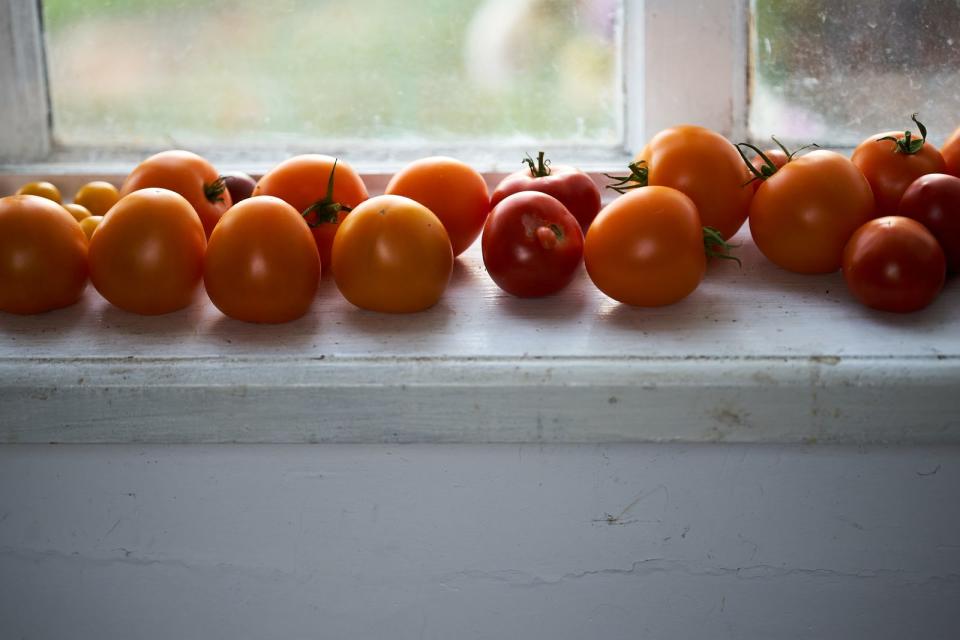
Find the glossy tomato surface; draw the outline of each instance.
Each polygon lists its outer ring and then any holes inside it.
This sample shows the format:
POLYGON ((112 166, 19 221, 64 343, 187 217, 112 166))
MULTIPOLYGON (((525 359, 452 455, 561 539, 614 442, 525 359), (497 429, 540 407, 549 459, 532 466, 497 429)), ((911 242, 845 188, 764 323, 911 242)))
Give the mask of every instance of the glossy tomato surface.
POLYGON ((306 222, 297 210, 282 200, 271 196, 257 196, 241 201, 226 213, 210 238, 204 263, 203 277, 207 293, 214 305, 230 318, 256 323, 280 323, 294 320, 304 315, 310 308, 316 295, 321 272, 320 262, 314 239, 306 222))
POLYGON ((557 199, 538 191, 522 191, 509 196, 500 202, 490 214, 483 229, 482 250, 484 264, 490 276, 501 289, 520 297, 537 297, 555 293, 569 284, 582 260, 583 248, 583 237, 579 222, 557 199))
POLYGON ((670 187, 681 191, 693 200, 704 226, 715 228, 726 240, 733 236, 747 218, 754 188, 749 182, 752 176, 732 143, 714 131, 698 126, 683 125, 667 129, 654 136, 636 159, 647 163, 649 185, 670 187))
POLYGON ((119 190, 111 183, 104 181, 92 181, 81 186, 76 193, 74 197, 74 203, 84 206, 93 216, 103 216, 120 198, 119 190))
POLYGON ((960 177, 944 174, 928 174, 919 178, 907 189, 902 198, 898 210, 899 215, 914 219, 923 224, 937 239, 945 253, 948 271, 952 273, 960 273, 960 177))
POLYGON ((182 195, 166 189, 148 188, 133 192, 123 197, 109 210, 90 237, 89 261, 91 281, 102 296, 115 306, 130 312, 145 315, 158 315, 181 309, 191 303, 202 275, 206 239, 202 223, 194 209, 182 195))
POLYGON ((900 150, 896 141, 880 139, 890 137, 900 139, 904 139, 904 132, 891 131, 874 135, 866 139, 855 149, 851 159, 860 170, 869 182, 875 198, 878 216, 896 215, 902 195, 911 184, 922 175, 933 173, 944 173, 945 164, 942 156, 935 146, 926 141, 917 153, 906 153, 900 150))
POLYGON ((635 306, 650 307, 672 304, 686 297, 696 289, 705 274, 706 258, 701 221, 694 201, 680 191, 666 187, 652 186, 633 190, 611 202, 599 214, 587 232, 584 243, 584 260, 589 276, 599 289, 615 300, 635 306))
POLYGON ((542 153, 535 162, 531 157, 527 167, 509 175, 498 184, 491 198, 491 206, 495 207, 504 199, 513 194, 525 191, 535 191, 544 193, 557 199, 577 220, 584 233, 601 209, 601 195, 598 187, 590 176, 573 166, 548 164, 542 153))
POLYGON ((180 150, 171 150, 159 153, 146 159, 129 174, 120 190, 120 197, 145 188, 159 188, 171 190, 183 196, 195 210, 208 237, 224 212, 231 206, 230 196, 217 171, 210 162, 198 155, 191 152, 180 150))
POLYGON ((459 255, 471 245, 480 234, 490 209, 490 199, 486 183, 481 174, 467 164, 451 158, 437 156, 418 160, 410 164, 394 175, 384 193, 407 197, 421 203, 439 218, 449 236, 454 255, 459 255))
POLYGON ((874 216, 874 199, 868 182, 852 162, 840 154, 824 150, 817 150, 796 158, 765 180, 754 196, 749 212, 750 230, 756 245, 771 262, 789 271, 812 274, 833 272, 840 268, 844 246, 854 231, 874 216))
POLYGON ((945 278, 945 260, 943 252, 933 235, 920 222, 900 216, 890 216, 873 220, 862 226, 851 238, 844 252, 843 265, 844 277, 851 293, 864 305, 880 310, 904 313, 918 310, 927 306, 936 298, 943 286, 945 278))
POLYGON ((946 173, 960 178, 960 126, 953 133, 941 149, 941 154, 945 160, 946 173))
POLYGON ((304 154, 287 159, 266 173, 256 185, 252 195, 269 195, 282 199, 304 215, 314 237, 324 271, 330 266, 333 240, 338 228, 350 209, 354 208, 369 197, 366 187, 359 175, 348 163, 331 156, 316 154, 304 154))
POLYGON ((88 272, 88 256, 87 241, 77 221, 60 205, 46 198, 33 195, 0 197, 0 311, 19 314, 39 313, 71 305, 77 301, 85 288, 88 272))
POLYGON ((334 240, 332 255, 332 268, 337 287, 348 301, 361 308, 378 312, 399 313, 417 312, 433 306, 443 294, 452 273, 454 256, 446 230, 438 218, 428 209, 416 201, 398 195, 383 195, 366 200, 342 222, 334 240))

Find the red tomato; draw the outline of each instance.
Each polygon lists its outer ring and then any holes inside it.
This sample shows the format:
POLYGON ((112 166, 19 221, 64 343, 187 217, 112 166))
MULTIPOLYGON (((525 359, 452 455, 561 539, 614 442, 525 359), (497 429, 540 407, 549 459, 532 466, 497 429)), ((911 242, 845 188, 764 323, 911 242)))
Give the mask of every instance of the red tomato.
POLYGON ((269 196, 257 196, 242 201, 228 211, 211 235, 204 263, 203 275, 207 292, 213 304, 227 316, 243 321, 261 323, 280 323, 294 320, 304 315, 313 303, 319 282, 321 270, 319 257, 313 237, 306 222, 298 211, 280 199, 269 196))
POLYGON ((0 198, 0 311, 19 314, 34 314, 64 307, 76 303, 86 286, 88 271, 88 252, 86 238, 77 221, 60 205, 46 198, 34 195, 20 195, 0 198))
POLYGON ((459 255, 471 245, 479 235, 490 210, 490 200, 486 183, 481 174, 465 163, 446 157, 430 157, 415 161, 393 176, 386 188, 385 193, 407 197, 421 203, 439 218, 449 236, 454 255, 459 255))
POLYGON ((537 297, 555 293, 569 284, 582 260, 583 248, 583 237, 579 222, 557 199, 538 191, 522 191, 506 197, 490 213, 483 230, 482 247, 484 264, 491 277, 500 288, 517 297, 537 297))
POLYGON ((750 230, 756 245, 771 262, 785 269, 800 273, 827 273, 835 271, 841 266, 843 248, 854 231, 874 216, 874 202, 869 183, 850 160, 835 152, 817 150, 791 161, 764 182, 757 191, 749 210, 750 230))
POLYGON ((524 191, 538 191, 554 197, 577 219, 583 231, 587 229, 601 208, 601 197, 599 189, 592 179, 585 173, 571 166, 553 165, 544 157, 545 153, 540 151, 536 162, 528 155, 524 161, 529 167, 512 174, 503 179, 496 188, 491 199, 491 206, 495 207, 504 199, 512 194, 524 191))
POLYGON ((693 201, 680 191, 666 187, 650 186, 630 192, 607 205, 596 218, 587 233, 584 242, 584 260, 589 276, 598 288, 611 298, 630 305, 649 307, 671 304, 681 300, 695 290, 705 274, 706 262, 703 230, 697 208, 693 201))
POLYGON ((235 204, 250 197, 256 185, 256 181, 249 175, 241 171, 228 171, 221 174, 225 185, 230 194, 232 202, 235 204))
POLYGON ((327 271, 331 263, 331 250, 334 238, 340 224, 350 211, 369 197, 366 187, 359 175, 349 164, 330 156, 315 154, 304 154, 287 159, 266 173, 257 184, 252 195, 270 195, 280 198, 292 206, 304 216, 312 232, 320 257, 323 271, 327 271))
POLYGON ((751 177, 736 147, 722 136, 702 127, 685 125, 667 129, 654 136, 637 158, 637 164, 646 163, 648 185, 672 187, 684 193, 693 200, 704 226, 715 228, 725 240, 733 236, 747 218, 754 189, 747 184, 751 177))
POLYGON ((919 178, 905 191, 898 210, 899 215, 915 219, 924 225, 937 239, 945 253, 948 270, 953 273, 960 273, 960 178, 944 174, 929 174, 919 178))
POLYGON ((103 297, 115 306, 130 312, 146 315, 157 315, 171 312, 190 305, 203 272, 203 260, 206 243, 204 228, 195 210, 183 196, 167 189, 149 188, 131 193, 121 198, 105 215, 90 239, 89 259, 91 281, 103 297))
POLYGON ((960 126, 953 133, 941 149, 941 153, 945 161, 946 167, 946 173, 960 178, 960 126))
POLYGON ((844 277, 852 294, 864 305, 880 310, 905 313, 923 309, 936 298, 942 288, 945 278, 945 259, 943 251, 932 234, 920 222, 900 216, 889 216, 870 221, 855 232, 844 251, 843 264, 844 277))
POLYGON ((167 189, 178 193, 186 199, 196 211, 202 223, 207 238, 222 215, 232 204, 229 193, 216 169, 205 159, 191 152, 179 150, 172 150, 159 153, 146 159, 129 174, 119 191, 121 197, 141 189, 153 187, 167 189))
POLYGON ((856 148, 851 158, 852 162, 857 166, 869 182, 875 198, 877 215, 884 216, 896 214, 901 197, 908 187, 920 176, 931 173, 944 173, 945 163, 939 151, 931 144, 926 141, 927 129, 919 122, 914 114, 913 119, 922 134, 920 139, 913 138, 911 131, 899 132, 894 131, 877 134, 867 139, 856 148))

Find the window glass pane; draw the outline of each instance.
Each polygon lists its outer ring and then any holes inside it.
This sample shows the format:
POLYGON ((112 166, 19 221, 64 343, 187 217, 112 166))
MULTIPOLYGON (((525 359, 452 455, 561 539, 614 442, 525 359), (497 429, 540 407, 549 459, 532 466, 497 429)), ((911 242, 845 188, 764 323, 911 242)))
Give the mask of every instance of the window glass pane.
POLYGON ((755 20, 754 47, 755 68, 751 112, 751 132, 760 139, 776 133, 796 141, 811 141, 838 146, 855 145, 874 132, 911 128, 910 115, 916 111, 930 130, 931 140, 940 144, 960 122, 960 0, 754 0, 755 20))
POLYGON ((369 141, 373 143, 549 141, 613 143, 620 142, 619 81, 617 71, 616 22, 618 0, 290 0, 43 0, 54 129, 57 140, 64 144, 127 145, 256 144, 369 141))

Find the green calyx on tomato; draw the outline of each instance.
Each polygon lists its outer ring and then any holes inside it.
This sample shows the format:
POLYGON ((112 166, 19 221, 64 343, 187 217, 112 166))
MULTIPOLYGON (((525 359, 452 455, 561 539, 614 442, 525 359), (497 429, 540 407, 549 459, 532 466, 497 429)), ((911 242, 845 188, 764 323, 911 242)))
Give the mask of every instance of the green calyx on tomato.
POLYGON ((214 182, 203 184, 203 190, 205 198, 211 203, 220 202, 224 202, 223 194, 226 190, 226 186, 225 177, 221 175, 214 182))
POLYGON ((918 127, 921 137, 919 140, 913 139, 911 130, 906 130, 902 137, 885 136, 876 140, 876 142, 891 141, 895 143, 892 151, 895 153, 901 153, 909 155, 915 154, 921 150, 925 143, 927 135, 927 129, 918 119, 918 113, 913 113, 911 118, 918 127))
POLYGON ((712 227, 703 226, 703 239, 705 254, 710 258, 716 258, 735 261, 742 268, 741 260, 732 254, 731 250, 740 247, 724 240, 720 232, 712 227))
POLYGON ((617 176, 609 174, 602 174, 615 182, 605 187, 623 195, 628 191, 634 189, 648 186, 649 171, 646 161, 632 162, 628 166, 630 173, 625 176, 617 176))
MULTIPOLYGON (((742 142, 734 145, 748 169, 754 176, 741 186, 745 186, 759 180, 763 181, 775 174, 780 168, 769 156, 756 146, 749 143, 742 142), (752 163, 747 157, 743 149, 743 146, 755 152, 763 162, 759 168, 752 163)), ((819 148, 818 143, 809 143, 791 151, 773 135, 770 136, 773 141, 786 156, 786 162, 792 161, 796 155, 806 150, 813 148, 819 148)))
POLYGON ((550 166, 550 160, 545 158, 545 152, 540 150, 536 162, 528 153, 522 162, 528 165, 532 177, 545 177, 551 175, 550 166))
POLYGON ((333 191, 336 168, 338 160, 335 160, 328 179, 326 194, 322 199, 312 204, 303 211, 301 215, 306 219, 310 227, 316 227, 324 223, 337 223, 339 219, 339 212, 352 212, 352 208, 341 203, 337 202, 333 199, 333 191))

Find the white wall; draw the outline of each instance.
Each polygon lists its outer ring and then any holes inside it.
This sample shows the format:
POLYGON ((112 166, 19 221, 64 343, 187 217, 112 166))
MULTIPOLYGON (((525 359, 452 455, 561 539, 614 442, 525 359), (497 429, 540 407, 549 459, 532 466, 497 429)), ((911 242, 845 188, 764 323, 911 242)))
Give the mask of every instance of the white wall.
POLYGON ((960 626, 960 448, 707 445, 533 446, 482 445, 184 446, 0 446, 0 638, 767 638, 954 638, 960 626))

